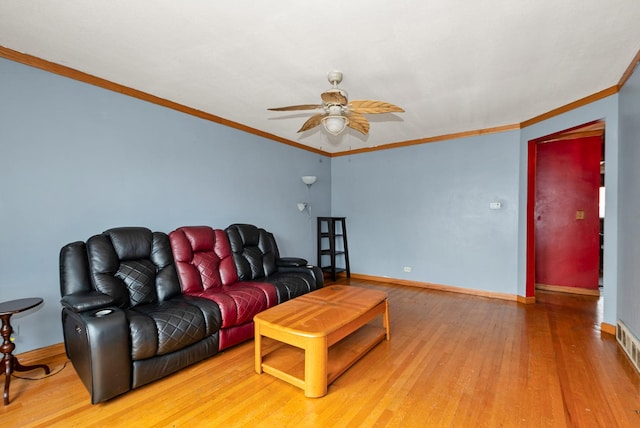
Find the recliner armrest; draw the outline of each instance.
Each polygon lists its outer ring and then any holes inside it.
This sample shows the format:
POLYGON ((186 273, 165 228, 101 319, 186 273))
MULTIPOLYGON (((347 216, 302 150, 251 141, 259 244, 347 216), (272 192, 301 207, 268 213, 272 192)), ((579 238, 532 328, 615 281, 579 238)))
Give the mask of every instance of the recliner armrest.
POLYGON ((104 401, 123 393, 131 389, 132 369, 131 352, 129 342, 129 326, 125 312, 120 309, 112 307, 103 311, 87 311, 80 313, 74 312, 65 307, 62 312, 62 321, 66 352, 80 378, 90 392, 92 404, 104 401))
POLYGON ((299 272, 303 273, 310 274, 314 277, 316 284, 316 288, 322 288, 324 285, 324 275, 322 271, 319 267, 311 265, 305 265, 301 266, 285 267, 279 269, 279 272, 283 273, 292 272, 299 272))
POLYGON ((114 298, 108 295, 94 291, 85 292, 70 294, 62 297, 61 302, 62 306, 74 312, 78 313, 102 308, 114 305, 114 298))
POLYGON ((283 257, 285 258, 280 258, 276 259, 276 264, 279 268, 282 267, 298 267, 307 266, 308 263, 306 259, 301 258, 289 257, 283 257))

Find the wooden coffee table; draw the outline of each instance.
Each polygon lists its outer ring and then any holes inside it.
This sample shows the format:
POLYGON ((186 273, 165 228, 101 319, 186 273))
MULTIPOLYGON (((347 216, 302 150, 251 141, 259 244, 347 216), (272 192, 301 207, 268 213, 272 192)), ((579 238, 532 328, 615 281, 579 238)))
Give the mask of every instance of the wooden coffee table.
POLYGON ((389 318, 387 293, 360 287, 333 285, 312 292, 263 311, 254 317, 255 331, 255 369, 258 374, 265 372, 303 389, 306 397, 321 397, 327 394, 327 386, 382 340, 390 338, 389 318), (382 320, 381 326, 370 322, 380 316, 382 320))

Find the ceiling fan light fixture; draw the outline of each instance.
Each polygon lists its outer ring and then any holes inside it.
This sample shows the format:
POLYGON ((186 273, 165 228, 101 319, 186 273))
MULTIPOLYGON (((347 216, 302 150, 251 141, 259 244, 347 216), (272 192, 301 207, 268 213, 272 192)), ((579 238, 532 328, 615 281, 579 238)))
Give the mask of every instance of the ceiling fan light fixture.
POLYGON ((323 118, 322 122, 326 130, 333 135, 336 136, 343 132, 347 126, 349 121, 347 117, 340 115, 330 115, 323 118))
POLYGON ((349 101, 347 92, 337 86, 342 80, 342 72, 334 71, 328 74, 328 81, 334 86, 321 94, 322 104, 310 104, 296 105, 267 109, 274 111, 315 110, 322 110, 322 112, 313 115, 303 124, 298 133, 305 132, 322 124, 327 132, 335 136, 341 134, 347 126, 365 135, 369 132, 370 124, 363 114, 372 114, 404 112, 402 108, 387 102, 372 100, 363 100, 349 101))

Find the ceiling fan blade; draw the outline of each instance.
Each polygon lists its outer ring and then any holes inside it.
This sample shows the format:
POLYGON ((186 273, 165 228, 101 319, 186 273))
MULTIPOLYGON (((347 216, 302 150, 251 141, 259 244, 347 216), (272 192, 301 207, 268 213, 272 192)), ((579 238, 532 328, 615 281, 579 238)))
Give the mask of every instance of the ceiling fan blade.
POLYGON ((356 100, 349 103, 349 108, 353 111, 364 114, 372 114, 394 112, 404 112, 403 109, 393 104, 385 102, 373 100, 356 100))
POLYGON ((347 105, 347 99, 343 93, 338 89, 332 89, 321 94, 321 97, 324 103, 331 105, 347 105))
POLYGON ((323 113, 319 113, 315 115, 314 115, 306 121, 298 131, 297 130, 298 133, 306 131, 315 127, 319 125, 324 117, 327 115, 323 113))
POLYGON ((275 111, 283 111, 302 110, 310 110, 322 108, 324 107, 321 105, 295 105, 293 106, 282 107, 276 108, 268 108, 268 110, 275 111))
POLYGON ((351 111, 347 116, 349 120, 347 126, 360 132, 365 135, 367 135, 370 127, 369 123, 365 116, 357 112, 351 111))

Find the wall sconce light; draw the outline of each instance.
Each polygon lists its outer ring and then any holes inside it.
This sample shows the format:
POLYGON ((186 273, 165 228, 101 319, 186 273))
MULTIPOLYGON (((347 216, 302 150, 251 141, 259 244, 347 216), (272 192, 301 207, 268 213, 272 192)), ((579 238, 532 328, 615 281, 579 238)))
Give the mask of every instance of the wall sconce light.
POLYGON ((309 189, 310 189, 311 185, 315 183, 317 179, 317 177, 315 176, 302 176, 301 178, 304 184, 306 184, 309 189))
MULTIPOLYGON (((310 189, 312 185, 316 182, 317 178, 316 176, 302 176, 301 178, 302 182, 306 185, 310 194, 310 189)), ((297 205, 298 209, 301 213, 305 211, 306 210, 309 217, 311 216, 310 210, 311 211, 310 203, 308 202, 298 202, 297 205)))
POLYGON ((311 208, 309 203, 307 202, 298 202, 297 205, 298 210, 302 213, 303 212, 306 210, 308 216, 311 217, 311 208))

